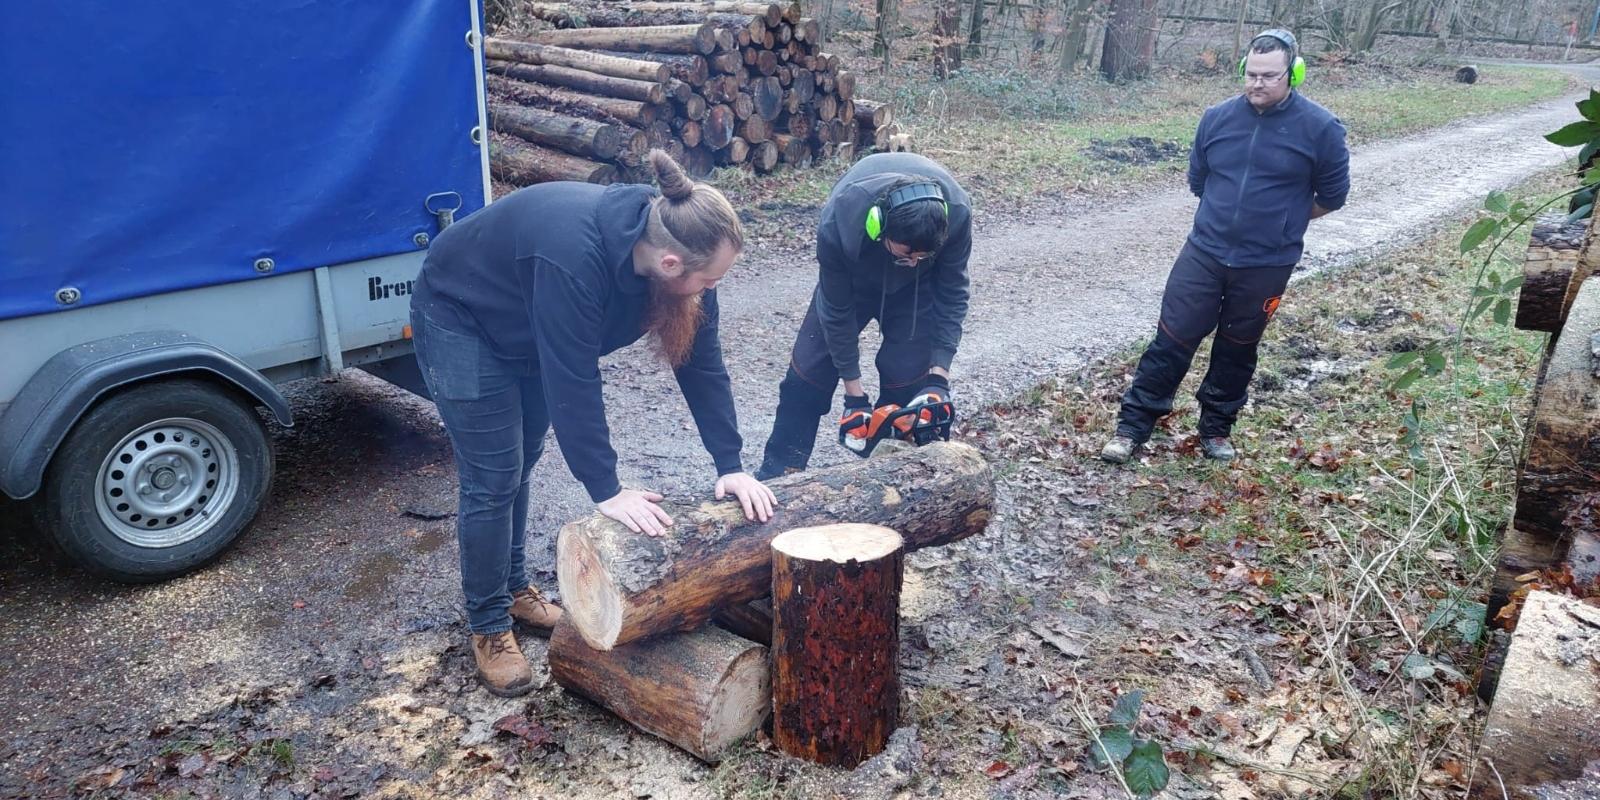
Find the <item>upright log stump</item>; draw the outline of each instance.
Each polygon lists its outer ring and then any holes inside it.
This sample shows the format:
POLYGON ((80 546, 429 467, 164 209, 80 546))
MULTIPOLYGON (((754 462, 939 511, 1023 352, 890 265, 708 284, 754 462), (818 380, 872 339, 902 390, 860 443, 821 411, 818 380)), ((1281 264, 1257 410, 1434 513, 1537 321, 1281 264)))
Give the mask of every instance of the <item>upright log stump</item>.
POLYGON ((899 710, 898 655, 898 613, 904 543, 898 532, 877 525, 837 524, 792 530, 776 537, 772 543, 773 605, 772 652, 774 740, 783 752, 818 763, 852 768, 883 749, 896 725, 899 710))
POLYGON ((592 700, 636 727, 675 744, 703 761, 715 763, 729 746, 755 731, 765 719, 771 704, 768 648, 713 626, 687 633, 666 635, 603 652, 589 648, 569 622, 564 620, 554 629, 547 654, 552 677, 564 688, 592 700))

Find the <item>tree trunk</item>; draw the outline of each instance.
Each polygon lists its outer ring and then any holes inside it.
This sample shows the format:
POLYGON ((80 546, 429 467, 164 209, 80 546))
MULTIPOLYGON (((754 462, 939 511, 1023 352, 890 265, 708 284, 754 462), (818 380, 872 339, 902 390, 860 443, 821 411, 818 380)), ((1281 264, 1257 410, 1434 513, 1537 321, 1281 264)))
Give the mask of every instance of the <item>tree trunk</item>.
POLYGON ((1094 16, 1095 0, 1077 0, 1069 19, 1059 66, 1062 73, 1069 73, 1075 71, 1079 60, 1083 57, 1085 46, 1088 40, 1088 33, 1094 16))
POLYGON ((1100 71, 1107 80, 1126 80, 1146 77, 1152 67, 1156 0, 1114 0, 1107 23, 1100 67, 1100 71))
POLYGON ((1236 63, 1244 57, 1244 49, 1247 41, 1244 37, 1245 26, 1247 18, 1250 0, 1239 0, 1237 24, 1235 28, 1233 54, 1231 63, 1236 63))
POLYGON ((1557 542, 1558 558, 1565 559, 1565 549, 1575 525, 1570 517, 1581 512, 1600 490, 1600 378, 1596 378, 1596 365, 1600 358, 1600 292, 1600 281, 1585 281, 1572 304, 1560 334, 1550 352, 1537 398, 1523 463, 1518 478, 1514 527, 1542 542, 1557 542))
POLYGON ((962 9, 958 0, 944 0, 935 10, 933 33, 934 72, 935 77, 942 80, 961 68, 961 49, 960 22, 962 9))
MULTIPOLYGON (((873 42, 873 55, 882 58, 886 65, 889 61, 892 49, 893 29, 895 23, 897 0, 875 0, 876 18, 875 30, 873 42)), ((798 30, 796 31, 796 39, 802 39, 798 30)))
POLYGON ((613 183, 618 175, 614 165, 596 162, 553 149, 527 143, 505 134, 490 133, 490 156, 492 176, 496 179, 522 186, 551 181, 575 181, 605 184, 613 183))
POLYGON ((606 121, 617 121, 644 128, 661 118, 661 107, 634 101, 588 95, 554 87, 514 80, 495 75, 487 75, 486 86, 501 95, 521 105, 542 107, 571 115, 606 121))
POLYGON ((1600 608, 1557 594, 1537 590, 1529 594, 1519 620, 1479 744, 1478 758, 1493 765, 1477 764, 1470 798, 1530 797, 1572 798, 1600 797, 1600 672, 1595 665, 1600 656, 1600 608))
POLYGON ((783 21, 784 7, 778 4, 736 2, 629 2, 626 7, 641 12, 653 12, 658 11, 677 12, 686 8, 693 9, 702 14, 711 13, 744 14, 762 16, 767 27, 776 27, 783 21))
POLYGON ((699 24, 625 28, 587 28, 538 32, 531 35, 540 43, 575 48, 637 52, 653 52, 708 55, 716 51, 716 27, 703 23, 699 24))
POLYGON ((486 37, 484 52, 485 58, 536 65, 560 66, 618 78, 644 81, 665 82, 670 76, 670 68, 650 60, 624 57, 492 37, 486 37))
POLYGON ((882 750, 897 724, 899 708, 898 653, 898 620, 904 544, 897 532, 875 525, 834 524, 788 531, 772 541, 772 639, 773 741, 787 754, 821 764, 853 768, 882 750))
POLYGON ((903 532, 908 551, 953 542, 978 533, 988 524, 995 492, 990 467, 976 449, 964 444, 937 442, 888 459, 863 460, 783 477, 769 482, 781 505, 771 521, 764 524, 748 522, 736 503, 702 504, 695 508, 670 508, 677 523, 662 540, 633 533, 599 514, 564 526, 558 538, 558 576, 567 614, 592 646, 605 649, 658 633, 697 627, 722 608, 762 596, 771 586, 770 540, 781 530, 846 520, 880 524, 903 532))
MULTIPOLYGON (((635 60, 658 63, 665 66, 669 71, 670 76, 697 88, 705 83, 710 74, 709 64, 705 56, 696 54, 636 53, 626 56, 635 60)), ((600 55, 623 56, 618 52, 598 50, 596 51, 572 51, 576 52, 590 52, 600 55)))
POLYGON ((967 39, 966 55, 970 58, 981 58, 981 49, 983 41, 983 29, 986 0, 972 0, 967 39))
POLYGON ((1551 222, 1536 224, 1531 233, 1529 246, 1523 268, 1524 281, 1520 289, 1515 325, 1518 329, 1554 333, 1560 330, 1565 317, 1568 287, 1578 264, 1589 222, 1585 220, 1571 223, 1551 222))
POLYGON ((588 648, 571 624, 558 623, 549 642, 548 661, 552 678, 564 688, 592 700, 638 728, 663 739, 708 762, 715 763, 730 746, 756 730, 770 711, 771 687, 767 648, 715 627, 660 637, 602 652, 588 648))
POLYGON ((495 104, 489 113, 491 129, 512 134, 533 143, 600 160, 610 160, 618 156, 624 143, 623 129, 615 125, 515 105, 495 104))
POLYGON ((667 98, 664 83, 633 80, 602 75, 577 69, 559 66, 523 64, 503 61, 490 61, 485 64, 487 72, 521 80, 568 88, 585 93, 654 104, 664 103, 667 98))

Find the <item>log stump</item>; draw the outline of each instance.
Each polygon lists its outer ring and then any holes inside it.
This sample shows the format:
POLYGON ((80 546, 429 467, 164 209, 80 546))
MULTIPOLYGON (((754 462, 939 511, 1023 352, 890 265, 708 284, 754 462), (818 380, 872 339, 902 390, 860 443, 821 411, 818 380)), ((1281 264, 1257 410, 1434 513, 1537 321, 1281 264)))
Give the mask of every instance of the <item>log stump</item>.
POLYGON ((603 652, 589 648, 571 625, 564 621, 554 628, 547 652, 551 675, 563 688, 590 699, 636 727, 680 747, 703 761, 715 763, 731 745, 755 731, 767 717, 772 699, 767 648, 716 627, 660 637, 603 652))
POLYGON ((1479 72, 1475 65, 1461 65, 1455 72, 1455 80, 1460 83, 1473 84, 1478 80, 1479 72))
POLYGON ((1537 223, 1531 232, 1529 245, 1523 268, 1523 283, 1520 287, 1515 325, 1518 329, 1558 333, 1565 316, 1569 284, 1576 270, 1589 226, 1589 220, 1568 223, 1557 221, 1537 223))
POLYGON ((901 532, 907 551, 959 541, 984 530, 992 513, 995 486, 989 465, 974 447, 957 442, 936 442, 905 453, 793 474, 768 482, 780 504, 768 523, 747 521, 738 502, 707 502, 692 508, 665 506, 676 522, 661 539, 634 533, 599 513, 563 526, 557 538, 557 572, 566 615, 591 646, 603 650, 656 634, 699 627, 720 609, 767 595, 771 585, 771 540, 784 530, 850 520, 879 524, 901 532))
POLYGON ((1481 739, 1470 798, 1600 798, 1600 609, 1564 595, 1536 591, 1529 594, 1512 641, 1481 739))
POLYGON ((896 726, 899 708, 898 655, 898 618, 905 543, 896 531, 876 525, 838 524, 790 530, 772 540, 773 637, 772 642, 773 740, 785 753, 817 763, 852 768, 882 750, 896 726))

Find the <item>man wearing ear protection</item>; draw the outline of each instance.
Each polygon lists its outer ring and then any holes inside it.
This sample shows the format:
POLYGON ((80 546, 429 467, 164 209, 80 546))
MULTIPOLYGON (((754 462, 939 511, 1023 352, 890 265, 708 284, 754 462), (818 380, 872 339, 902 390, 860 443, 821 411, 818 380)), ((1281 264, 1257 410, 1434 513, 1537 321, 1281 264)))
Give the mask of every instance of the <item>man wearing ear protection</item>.
POLYGON ((1255 37, 1238 68, 1244 92, 1205 111, 1198 125, 1188 174, 1191 191, 1200 198, 1191 232, 1168 277, 1157 332, 1138 364, 1132 384, 1123 397, 1115 436, 1101 450, 1104 461, 1124 464, 1147 441, 1157 420, 1171 411, 1174 395, 1203 339, 1214 331, 1209 369, 1196 395, 1200 406, 1199 432, 1203 453, 1222 462, 1236 457, 1229 432, 1247 399, 1247 389, 1256 366, 1258 344, 1302 254, 1304 234, 1310 221, 1343 206, 1350 186, 1344 127, 1331 112, 1294 91, 1306 75, 1293 34, 1274 28, 1255 37))
POLYGON ((924 156, 903 152, 875 154, 863 158, 836 183, 823 209, 818 230, 819 281, 796 340, 789 369, 781 383, 775 422, 758 475, 766 479, 807 467, 822 416, 829 412, 835 387, 843 379, 845 397, 841 428, 859 429, 875 408, 861 381, 859 335, 876 318, 884 339, 874 359, 879 377, 879 406, 950 401, 949 371, 961 337, 969 296, 968 258, 971 247, 970 203, 966 193, 945 168, 924 156))

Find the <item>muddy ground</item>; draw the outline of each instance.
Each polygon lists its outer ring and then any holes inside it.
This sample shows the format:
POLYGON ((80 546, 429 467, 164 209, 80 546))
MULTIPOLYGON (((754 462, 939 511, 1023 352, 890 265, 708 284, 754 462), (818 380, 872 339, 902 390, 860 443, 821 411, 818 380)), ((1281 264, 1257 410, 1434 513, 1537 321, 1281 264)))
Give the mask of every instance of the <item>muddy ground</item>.
MULTIPOLYGON (((237 546, 213 567, 155 587, 103 584, 51 561, 29 545, 16 509, 0 508, 0 556, 0 796, 361 796, 694 797, 779 791, 802 795, 829 775, 794 768, 756 744, 716 771, 548 685, 521 701, 497 701, 470 682, 451 530, 455 485, 448 444, 429 404, 358 373, 288 387, 298 424, 274 434, 279 470, 271 501, 237 546), (490 727, 510 713, 536 723, 520 739, 490 727)), ((1127 197, 1067 199, 1002 219, 982 219, 973 257, 974 301, 955 375, 956 400, 973 419, 1053 375, 1073 372, 1149 334, 1163 279, 1192 215, 1193 199, 1172 184, 1127 197)), ((930 725, 966 725, 1001 753, 1015 733, 1006 718, 974 719, 948 698, 1055 672, 1086 652, 1137 652, 1143 631, 1171 628, 1151 608, 1182 616, 1182 602, 1137 609, 1108 602, 1103 588, 1071 585, 1068 613, 996 629, 997 608, 1018 587, 1041 582, 1070 586, 1074 560, 1052 558, 1083 530, 1073 517, 1096 504, 1092 469, 1076 484, 1051 483, 1046 505, 1027 480, 1029 458, 1055 459, 1048 448, 1006 467, 1000 518, 982 538, 913 558, 903 635, 908 717, 930 725), (1052 669, 1016 671, 1017 659, 1052 669), (974 661, 974 642, 992 648, 974 661)), ((1350 206, 1313 226, 1306 264, 1313 269, 1337 268, 1402 245, 1443 217, 1564 157, 1537 139, 1572 116, 1567 100, 1358 151, 1350 206)), ((756 466, 790 343, 814 279, 810 253, 754 243, 722 294, 725 351, 738 398, 748 468, 756 466)), ((686 501, 708 495, 713 473, 669 375, 632 349, 605 363, 608 411, 625 481, 686 501)), ((1069 731, 1071 685, 1046 679, 1041 686, 1009 686, 1010 696, 1033 695, 1015 713, 1062 732, 1059 747, 1018 777, 1007 762, 998 779, 944 771, 958 755, 930 749, 913 788, 917 795, 1109 793, 1105 779, 1078 775, 1082 748, 1069 731)), ((553 588, 553 534, 559 525, 592 509, 552 444, 534 476, 538 491, 530 517, 530 561, 536 583, 553 588)), ((1198 658, 1226 659, 1245 681, 1253 679, 1240 650, 1275 646, 1250 630, 1216 631, 1214 644, 1186 646, 1198 658)), ((526 648, 542 676, 543 645, 535 639, 526 648)), ((818 465, 847 458, 823 442, 818 465)), ((1174 796, 1214 796, 1175 784, 1174 796)), ((1016 458, 1018 442, 991 445, 1016 458)), ((1181 596, 1182 583, 1151 590, 1181 596)))

